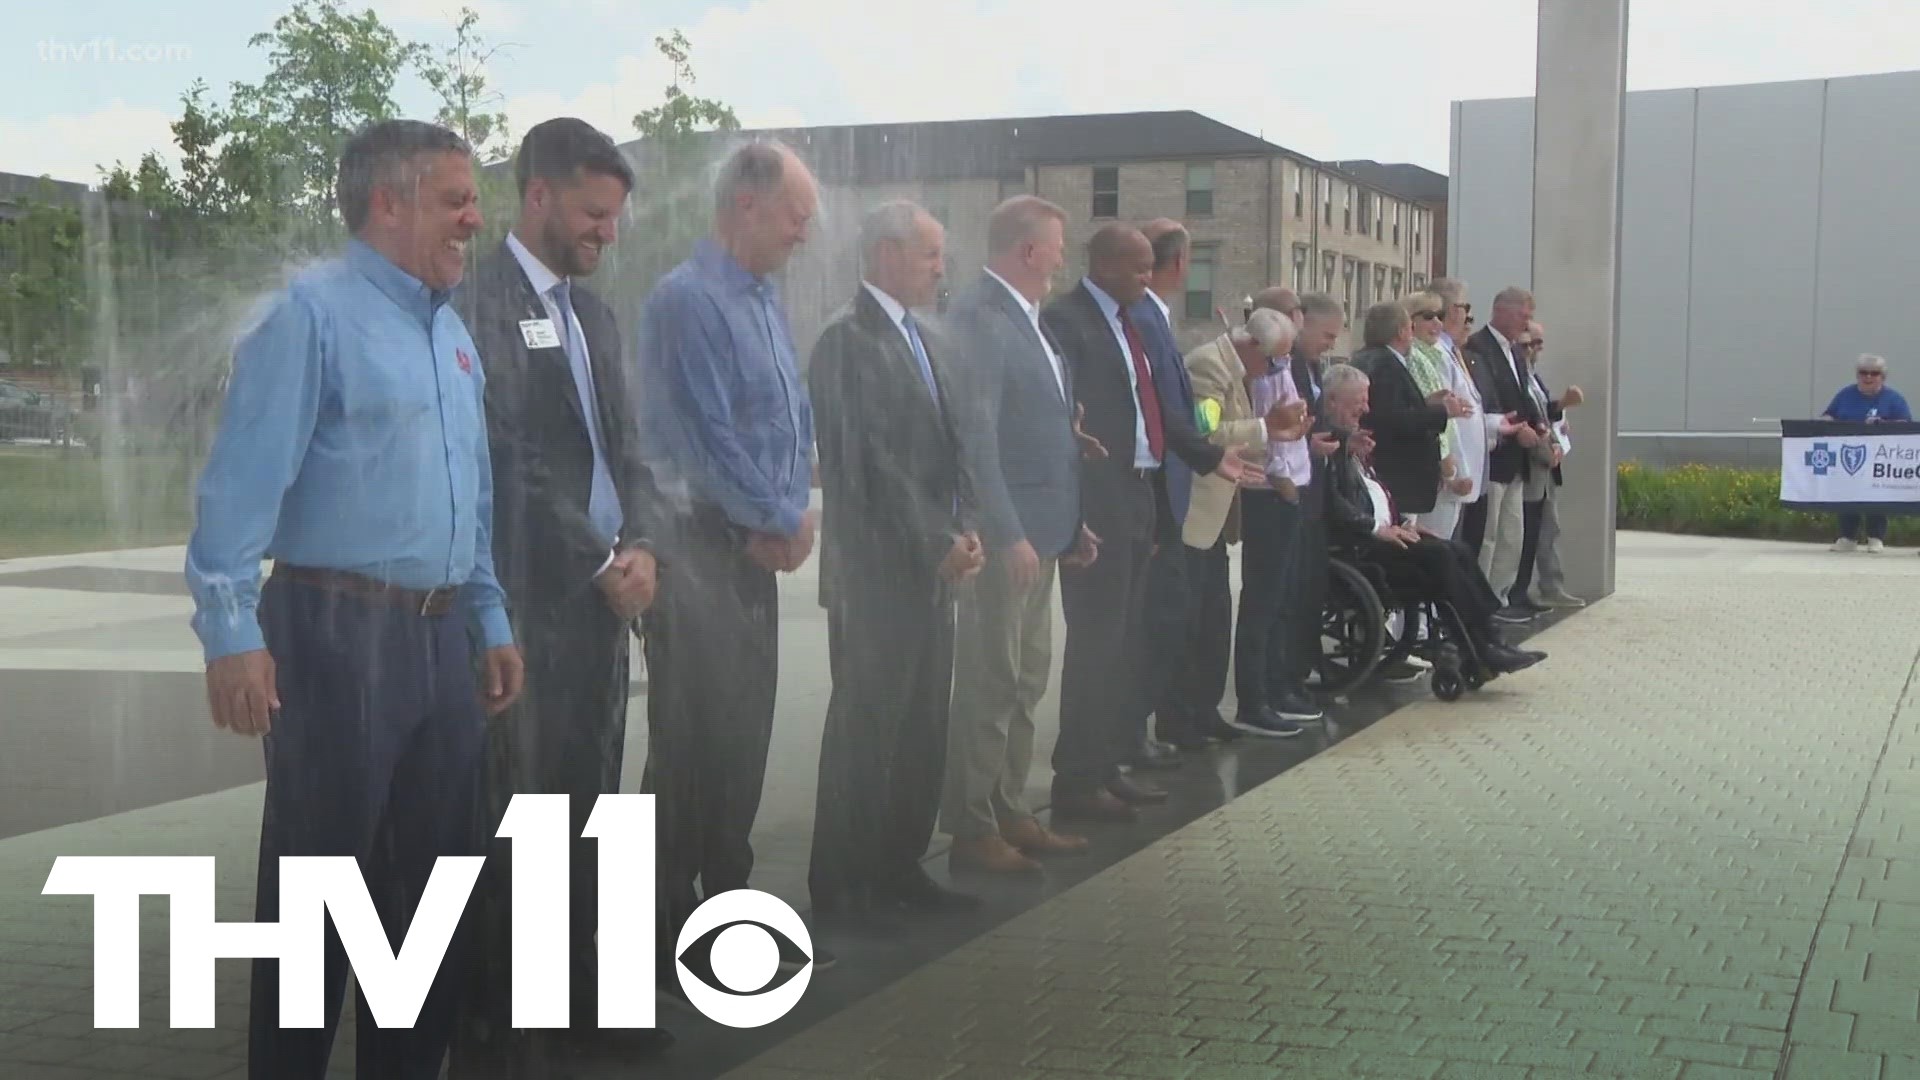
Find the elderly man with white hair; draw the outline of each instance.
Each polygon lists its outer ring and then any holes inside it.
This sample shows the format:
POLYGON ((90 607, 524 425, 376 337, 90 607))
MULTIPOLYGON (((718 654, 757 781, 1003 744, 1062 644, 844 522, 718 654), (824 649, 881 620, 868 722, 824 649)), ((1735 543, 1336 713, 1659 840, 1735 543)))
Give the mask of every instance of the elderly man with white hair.
MULTIPOLYGON (((1185 358, 1203 434, 1230 452, 1266 462, 1305 452, 1306 404, 1294 388, 1284 362, 1293 345, 1296 327, 1281 311, 1263 308, 1252 311, 1246 323, 1189 352, 1185 358)), ((1177 670, 1171 696, 1182 708, 1178 715, 1168 707, 1159 718, 1162 737, 1187 750, 1203 747, 1209 739, 1232 740, 1241 734, 1218 715, 1230 667, 1233 613, 1227 546, 1239 542, 1239 491, 1241 486, 1217 476, 1196 476, 1181 537, 1200 591, 1187 653, 1177 670)), ((1290 491, 1293 483, 1284 470, 1275 478, 1269 469, 1243 480, 1244 487, 1290 491)))
MULTIPOLYGON (((1856 363, 1856 381, 1838 392, 1822 415, 1826 419, 1850 422, 1875 422, 1885 420, 1912 421, 1912 413, 1904 397, 1887 385, 1887 363, 1881 356, 1863 353, 1856 363)), ((1840 514, 1839 519, 1840 538, 1832 546, 1833 551, 1852 551, 1859 547, 1862 516, 1857 514, 1840 514)), ((1874 554, 1883 551, 1888 522, 1885 515, 1866 515, 1865 520, 1865 550, 1874 554)))

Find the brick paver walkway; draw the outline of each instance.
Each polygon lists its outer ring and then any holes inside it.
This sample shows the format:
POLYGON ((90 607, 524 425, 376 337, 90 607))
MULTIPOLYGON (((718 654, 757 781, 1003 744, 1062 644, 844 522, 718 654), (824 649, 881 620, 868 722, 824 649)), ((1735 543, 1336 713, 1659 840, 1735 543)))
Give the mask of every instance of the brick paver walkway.
POLYGON ((1578 1076, 1886 1080, 1920 1076, 1920 703, 1913 688, 1920 565, 1909 553, 1841 556, 1801 546, 1624 536, 1619 594, 1535 640, 1553 660, 1465 702, 1410 707, 737 1071, 739 1077, 1027 1080, 1040 1077, 1290 1078, 1352 1075, 1489 1080, 1578 1076))

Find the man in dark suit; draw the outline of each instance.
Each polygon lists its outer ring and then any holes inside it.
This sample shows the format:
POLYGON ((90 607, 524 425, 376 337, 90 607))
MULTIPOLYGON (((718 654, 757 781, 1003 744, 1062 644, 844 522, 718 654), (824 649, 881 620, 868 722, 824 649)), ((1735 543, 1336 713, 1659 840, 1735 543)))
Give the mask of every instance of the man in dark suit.
MULTIPOLYGON (((1198 631, 1201 565, 1197 554, 1190 555, 1180 539, 1195 475, 1177 451, 1164 462, 1167 515, 1158 524, 1148 576, 1146 611, 1147 618, 1146 701, 1157 721, 1159 739, 1155 739, 1143 715, 1130 762, 1136 768, 1179 768, 1180 760, 1175 744, 1204 745, 1205 718, 1191 716, 1192 710, 1179 694, 1177 674, 1198 631)), ((1140 227, 1153 248, 1154 265, 1145 294, 1129 311, 1145 337, 1157 392, 1169 412, 1190 423, 1196 422, 1195 397, 1183 354, 1173 331, 1171 302, 1183 301, 1191 257, 1191 235, 1181 223, 1162 217, 1140 227)))
POLYGON ((1166 792, 1123 775, 1120 768, 1138 748, 1142 718, 1152 710, 1144 683, 1147 569, 1159 537, 1178 544, 1163 466, 1168 453, 1176 454, 1196 471, 1238 481, 1242 465, 1197 433, 1190 410, 1185 416, 1159 393, 1143 331, 1131 311, 1145 294, 1154 259, 1152 245, 1138 229, 1117 223, 1098 230, 1088 244, 1089 273, 1079 286, 1048 306, 1042 317, 1070 367, 1085 432, 1107 451, 1085 469, 1082 504, 1089 528, 1100 540, 1100 557, 1089 567, 1062 572, 1062 598, 1069 629, 1063 668, 1060 734, 1054 753, 1053 804, 1056 814, 1108 820, 1133 820, 1137 805, 1165 800, 1166 792))
MULTIPOLYGON (((524 138, 514 165, 522 200, 520 218, 500 248, 486 255, 456 300, 488 371, 485 400, 495 486, 494 556, 528 668, 525 696, 489 723, 484 788, 487 834, 492 837, 513 794, 572 795, 571 958, 573 1030, 605 1043, 598 1026, 596 949, 597 843, 578 838, 599 794, 619 791, 629 701, 629 626, 654 598, 657 492, 634 444, 634 404, 613 312, 577 280, 595 272, 633 185, 631 170, 609 138, 579 119, 559 118, 534 126, 524 138)), ((481 960, 467 1043, 457 1057, 456 1076, 547 1076, 567 1049, 545 1032, 515 1034, 510 1023, 510 843, 495 839, 476 916, 481 960)), ((653 1047, 665 1040, 646 1029, 620 1041, 653 1047)))
POLYGON ((1363 326, 1364 347, 1354 355, 1353 364, 1371 380, 1370 403, 1364 425, 1377 443, 1370 460, 1401 514, 1416 515, 1433 511, 1437 499, 1440 479, 1440 437, 1452 417, 1471 415, 1471 408, 1443 390, 1430 398, 1423 395, 1408 365, 1413 341, 1412 323, 1405 307, 1398 301, 1385 301, 1369 307, 1363 326))
POLYGON ((944 263, 944 229, 924 209, 900 200, 870 211, 862 227, 863 280, 849 308, 826 326, 811 355, 809 371, 824 499, 820 596, 828 611, 833 688, 822 741, 809 883, 815 915, 885 922, 897 910, 937 912, 977 908, 978 899, 937 885, 919 865, 936 823, 945 758, 953 660, 954 588, 972 578, 984 561, 946 377, 947 354, 912 313, 935 303, 944 263))
POLYGON ((1040 307, 1064 261, 1066 211, 1034 195, 1017 195, 999 204, 988 218, 986 264, 979 278, 955 295, 946 319, 957 362, 949 369, 970 478, 977 496, 987 563, 971 587, 962 590, 958 611, 955 682, 941 828, 954 838, 949 859, 954 870, 997 874, 1032 873, 1042 868, 1035 858, 1084 851, 1087 839, 1055 832, 1036 818, 1026 796, 1039 705, 1051 674, 1054 581, 1059 566, 1084 566, 1096 557, 1095 540, 1081 518, 1081 453, 1077 446, 1072 373, 1040 321, 1040 307))
POLYGON ((1517 578, 1524 537, 1524 502, 1535 449, 1549 437, 1544 418, 1528 389, 1531 377, 1524 354, 1513 343, 1525 333, 1535 304, 1527 290, 1511 286, 1496 295, 1489 323, 1467 340, 1465 349, 1487 412, 1504 416, 1498 441, 1489 454, 1484 534, 1477 554, 1480 568, 1505 606, 1498 617, 1503 621, 1527 621, 1531 613, 1522 614, 1512 607, 1509 591, 1517 578))

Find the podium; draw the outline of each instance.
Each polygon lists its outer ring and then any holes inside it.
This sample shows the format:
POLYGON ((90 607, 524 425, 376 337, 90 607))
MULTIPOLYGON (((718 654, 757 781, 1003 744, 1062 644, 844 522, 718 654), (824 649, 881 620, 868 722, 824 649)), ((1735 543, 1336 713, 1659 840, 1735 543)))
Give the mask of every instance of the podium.
POLYGON ((1920 514, 1920 423, 1899 421, 1845 422, 1826 420, 1781 420, 1781 504, 1790 509, 1820 512, 1889 515, 1920 514))

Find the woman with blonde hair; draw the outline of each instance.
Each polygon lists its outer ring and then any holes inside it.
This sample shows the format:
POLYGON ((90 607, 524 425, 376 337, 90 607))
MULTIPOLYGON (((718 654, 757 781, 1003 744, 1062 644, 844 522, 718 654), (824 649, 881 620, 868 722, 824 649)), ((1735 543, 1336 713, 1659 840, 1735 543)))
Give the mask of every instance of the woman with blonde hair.
POLYGON ((1402 302, 1411 320, 1414 338, 1409 357, 1409 368, 1424 397, 1447 391, 1474 406, 1474 414, 1450 420, 1441 437, 1440 487, 1433 510, 1419 515, 1419 525, 1444 539, 1454 536, 1463 503, 1471 501, 1476 478, 1485 468, 1484 428, 1479 398, 1468 374, 1440 343, 1446 303, 1440 295, 1423 290, 1408 295, 1402 302), (1476 462, 1475 447, 1480 449, 1476 462))

